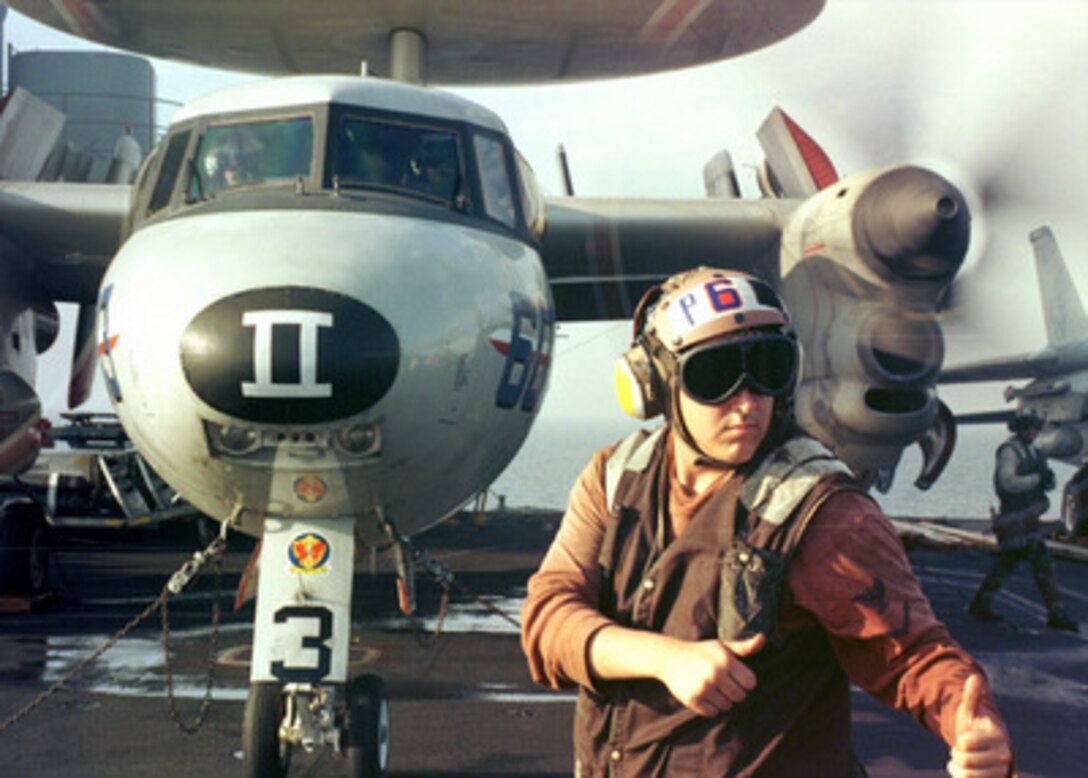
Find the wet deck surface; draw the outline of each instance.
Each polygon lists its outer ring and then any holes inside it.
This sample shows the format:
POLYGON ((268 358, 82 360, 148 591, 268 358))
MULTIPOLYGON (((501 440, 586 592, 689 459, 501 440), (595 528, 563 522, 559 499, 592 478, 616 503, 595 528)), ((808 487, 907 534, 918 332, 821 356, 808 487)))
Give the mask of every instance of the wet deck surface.
MULTIPOLYGON (((385 679, 391 699, 392 735, 391 776, 569 775, 572 698, 535 688, 528 678, 514 626, 460 591, 455 592, 439 638, 430 641, 439 603, 439 587, 422 579, 418 585, 422 623, 414 625, 396 613, 393 578, 386 560, 379 560, 373 576, 362 562, 356 584, 355 621, 358 645, 352 656, 385 679)), ((0 734, 0 773, 31 776, 221 776, 241 773, 240 742, 252 605, 233 613, 233 593, 252 546, 243 540, 225 558, 221 595, 222 613, 214 696, 205 725, 196 735, 182 733, 171 717, 166 696, 161 621, 157 612, 61 691, 0 734)), ((1081 735, 1088 706, 1088 564, 1056 560, 1058 582, 1073 616, 1084 624, 1082 634, 1058 633, 1043 626, 1044 613, 1027 569, 1020 570, 994 605, 1007 619, 999 624, 978 623, 963 610, 988 565, 990 552, 913 549, 911 560, 937 611, 956 637, 985 664, 1013 736, 1023 776, 1083 775, 1088 749, 1081 735)), ((50 608, 0 615, 0 720, 7 719, 145 608, 197 545, 182 528, 165 532, 69 539, 57 552, 52 577, 58 595, 50 608)), ((456 572, 459 583, 515 619, 527 576, 534 570, 559 518, 554 514, 515 514, 489 519, 481 529, 466 521, 444 525, 422 537, 424 547, 456 572)), ((945 748, 906 716, 886 711, 861 692, 854 695, 855 747, 873 776, 935 776, 944 774, 945 748)), ((210 569, 169 609, 175 688, 181 717, 190 722, 198 713, 206 676, 215 577, 210 569)), ((297 759, 292 775, 339 775, 344 765, 330 755, 297 759)))

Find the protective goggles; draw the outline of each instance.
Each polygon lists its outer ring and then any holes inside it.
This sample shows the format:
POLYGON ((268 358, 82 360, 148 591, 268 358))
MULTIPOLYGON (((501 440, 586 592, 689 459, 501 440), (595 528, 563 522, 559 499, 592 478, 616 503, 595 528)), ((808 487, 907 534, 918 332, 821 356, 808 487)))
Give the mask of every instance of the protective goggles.
POLYGON ((744 386, 756 393, 776 397, 789 394, 793 389, 798 369, 798 349, 793 339, 781 334, 767 334, 741 340, 719 342, 695 349, 681 356, 678 364, 681 387, 688 396, 697 402, 708 405, 720 404, 744 386))

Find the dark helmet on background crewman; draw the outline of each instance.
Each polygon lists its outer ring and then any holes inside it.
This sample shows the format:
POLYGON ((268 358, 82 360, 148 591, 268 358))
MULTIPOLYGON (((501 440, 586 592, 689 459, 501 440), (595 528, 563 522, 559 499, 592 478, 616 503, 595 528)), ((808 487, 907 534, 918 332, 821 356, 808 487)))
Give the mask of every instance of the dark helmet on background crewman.
POLYGON ((1018 411, 1016 415, 1007 422, 1007 427, 1009 431, 1018 434, 1025 431, 1032 430, 1040 431, 1045 425, 1045 420, 1033 409, 1018 411))

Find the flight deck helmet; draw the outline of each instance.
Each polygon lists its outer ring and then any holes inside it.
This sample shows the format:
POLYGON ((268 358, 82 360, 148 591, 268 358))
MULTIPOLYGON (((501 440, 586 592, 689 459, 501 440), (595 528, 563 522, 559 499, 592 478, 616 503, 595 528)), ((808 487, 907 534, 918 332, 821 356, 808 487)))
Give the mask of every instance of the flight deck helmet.
POLYGON ((1045 420, 1033 409, 1028 409, 1019 412, 1007 422, 1007 426, 1010 432, 1019 433, 1033 429, 1037 431, 1042 429, 1045 425, 1045 420))
POLYGON ((775 405, 787 405, 795 390, 799 371, 799 349, 788 312, 775 291, 764 281, 738 271, 701 267, 675 275, 647 291, 636 308, 633 324, 633 342, 617 363, 614 375, 618 400, 627 414, 643 420, 662 414, 672 423, 679 390, 695 400, 709 405, 723 402, 743 386, 783 400, 775 405))

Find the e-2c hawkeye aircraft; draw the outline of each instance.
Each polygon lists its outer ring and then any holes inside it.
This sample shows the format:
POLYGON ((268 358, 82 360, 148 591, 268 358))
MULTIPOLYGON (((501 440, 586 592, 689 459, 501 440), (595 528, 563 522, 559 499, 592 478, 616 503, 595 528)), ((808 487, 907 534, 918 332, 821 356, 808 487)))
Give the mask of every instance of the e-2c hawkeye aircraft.
POLYGON ((1003 394, 1007 402, 1015 402, 1016 410, 1000 410, 955 415, 957 422, 966 424, 1006 422, 1018 412, 1033 411, 1047 422, 1035 442, 1048 456, 1078 467, 1088 452, 1088 319, 1069 270, 1052 231, 1048 226, 1041 226, 1030 233, 1047 338, 1046 346, 1039 351, 950 366, 939 373, 939 383, 960 383, 1028 379, 1026 386, 1007 386, 1003 394))
POLYGON ((723 58, 766 45, 812 21, 824 2, 630 2, 622 6, 560 2, 545 5, 315 2, 302 5, 8 0, 13 8, 67 31, 130 50, 274 72, 317 68, 355 71, 358 58, 391 80, 342 76, 287 77, 244 85, 198 99, 182 108, 130 187, 0 183, 0 275, 23 283, 4 303, 6 333, 20 333, 20 357, 5 351, 0 370, 23 384, 0 409, 33 418, 32 357, 26 356, 40 299, 82 303, 77 353, 98 352, 109 393, 127 435, 154 470, 197 509, 233 528, 262 537, 249 696, 243 725, 246 775, 282 775, 293 747, 327 745, 347 754, 353 775, 381 775, 387 759, 388 715, 380 679, 347 677, 353 568, 359 547, 391 547, 409 588, 412 556, 406 539, 451 514, 499 474, 522 444, 544 397, 557 318, 627 317, 644 289, 675 271, 705 262, 751 270, 776 283, 793 311, 806 354, 796 411, 806 427, 864 473, 886 479, 904 447, 923 440, 929 453, 923 477, 933 478, 947 452, 949 418, 936 398, 935 380, 944 353, 936 303, 963 261, 970 218, 961 192, 940 176, 915 166, 895 166, 840 179, 819 147, 778 110, 759 132, 768 154, 762 200, 742 200, 721 157, 707 170, 709 199, 696 201, 545 199, 496 114, 459 96, 403 82, 535 81, 647 72, 723 58))

